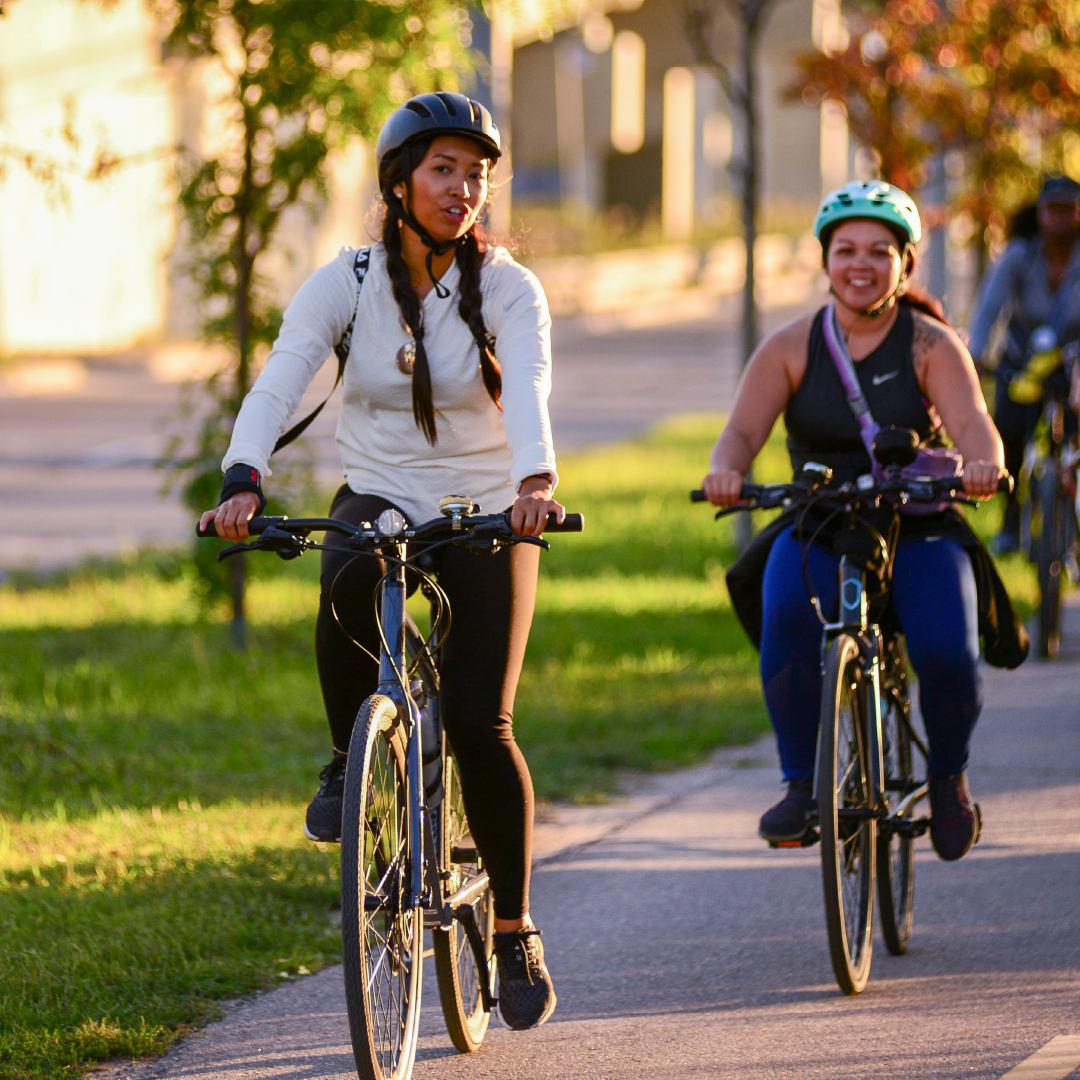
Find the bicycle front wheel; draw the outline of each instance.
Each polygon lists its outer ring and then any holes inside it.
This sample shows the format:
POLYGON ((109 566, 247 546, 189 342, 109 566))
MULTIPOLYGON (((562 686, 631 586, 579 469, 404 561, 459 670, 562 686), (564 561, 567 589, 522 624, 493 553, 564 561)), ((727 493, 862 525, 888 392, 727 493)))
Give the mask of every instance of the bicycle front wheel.
MULTIPOLYGON (((880 828, 877 840, 877 863, 878 895, 882 936, 889 953, 900 956, 907 951, 913 918, 914 874, 914 838, 886 828, 880 828)), ((888 693, 882 704, 882 731, 886 789, 895 806, 914 786, 911 735, 908 725, 907 703, 888 693)), ((903 820, 909 820, 912 815, 910 809, 903 820)))
MULTIPOLYGON (((452 1043, 461 1053, 470 1053, 479 1048, 487 1031, 490 1015, 485 1009, 482 987, 486 980, 488 991, 494 992, 494 966, 492 962, 494 938, 494 905, 491 890, 487 887, 472 906, 473 919, 483 942, 485 962, 481 965, 460 921, 455 919, 449 930, 433 930, 434 959, 443 1014, 452 1043)), ((442 834, 441 868, 444 872, 446 893, 451 893, 479 874, 482 868, 470 834, 461 795, 459 772, 452 752, 447 748, 444 771, 444 798, 441 806, 442 834)))
POLYGON ((873 900, 875 872, 876 822, 872 814, 866 735, 866 714, 858 645, 853 637, 843 633, 832 642, 828 655, 823 690, 817 757, 817 787, 825 912, 832 966, 842 992, 850 995, 862 992, 868 978, 872 953, 873 900))
POLYGON ((415 1056, 419 1021, 423 939, 423 910, 410 904, 411 862, 422 854, 411 850, 409 831, 409 791, 404 734, 395 704, 387 697, 374 695, 362 705, 352 733, 344 788, 341 851, 342 925, 346 1001, 355 1061, 360 1080, 409 1080, 415 1056))

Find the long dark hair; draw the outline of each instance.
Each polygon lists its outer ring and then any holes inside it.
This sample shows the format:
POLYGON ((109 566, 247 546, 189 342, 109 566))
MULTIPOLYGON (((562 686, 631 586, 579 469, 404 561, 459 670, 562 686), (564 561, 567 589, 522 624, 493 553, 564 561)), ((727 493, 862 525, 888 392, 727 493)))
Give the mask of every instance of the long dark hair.
POLYGON ((945 314, 940 300, 921 290, 910 288, 898 296, 898 303, 903 304, 932 318, 947 326, 951 326, 945 314))
MULTIPOLYGON (((430 369, 424 343, 424 327, 420 300, 413 286, 409 268, 402 254, 401 221, 395 210, 401 205, 393 191, 395 185, 404 183, 409 191, 412 174, 426 154, 437 133, 430 138, 419 139, 405 145, 401 151, 384 159, 379 176, 379 187, 388 208, 382 224, 382 238, 387 254, 387 267, 394 295, 404 320, 415 341, 415 356, 412 380, 412 401, 415 421, 431 446, 438 441, 430 369)), ((458 312, 471 332, 479 350, 481 375, 488 394, 499 409, 502 386, 501 367, 494 351, 495 341, 483 322, 480 276, 485 256, 491 245, 491 238, 477 221, 457 245, 455 257, 460 273, 458 312)), ((489 160, 489 170, 495 163, 489 160)))

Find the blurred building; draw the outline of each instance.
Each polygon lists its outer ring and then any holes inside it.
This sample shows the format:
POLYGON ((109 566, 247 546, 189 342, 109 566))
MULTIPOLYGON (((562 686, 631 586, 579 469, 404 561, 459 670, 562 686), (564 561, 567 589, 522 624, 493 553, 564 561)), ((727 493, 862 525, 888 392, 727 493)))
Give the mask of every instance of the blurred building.
MULTIPOLYGON (((514 22, 512 131, 515 205, 559 205, 564 214, 585 219, 607 214, 617 223, 658 217, 669 239, 688 239, 698 227, 730 219, 737 186, 731 167, 740 142, 732 112, 714 72, 694 68, 678 0, 605 0, 594 3, 556 32, 523 3, 514 22)), ((802 101, 784 101, 783 92, 795 75, 793 56, 800 50, 846 44, 838 0, 776 0, 761 40, 758 70, 762 205, 794 219, 811 211, 823 190, 846 181, 851 167, 846 121, 842 108, 809 108, 802 101)), ((733 73, 739 65, 733 51, 739 38, 735 22, 729 16, 717 38, 732 43, 726 59, 733 73)))
MULTIPOLYGON (((119 0, 109 5, 73 0, 14 0, 0 22, 0 355, 92 355, 150 348, 198 337, 193 291, 187 286, 175 171, 178 146, 210 154, 222 131, 214 108, 222 93, 213 64, 164 56, 160 31, 144 0, 119 0)), ((364 146, 359 141, 332 161, 331 205, 316 223, 298 208, 281 226, 288 254, 280 256, 274 275, 287 297, 313 268, 334 256, 341 245, 363 239, 363 218, 370 199, 364 146)))
MULTIPOLYGON (((176 207, 175 155, 178 145, 209 153, 221 132, 214 105, 220 94, 213 65, 166 56, 145 0, 119 0, 108 6, 73 0, 14 0, 0 24, 0 354, 88 355, 146 349, 196 337, 193 294, 185 285, 182 230, 176 207)), ((563 221, 610 220, 621 226, 659 216, 670 239, 686 239, 730 212, 734 184, 728 167, 739 143, 726 102, 713 74, 693 70, 676 0, 594 0, 552 25, 549 5, 536 14, 524 0, 492 25, 477 17, 475 43, 492 58, 481 90, 511 136, 514 206, 554 208, 563 221)), ((804 217, 826 187, 847 178, 850 157, 844 116, 780 99, 792 72, 792 53, 843 32, 837 0, 778 0, 765 31, 760 60, 763 196, 765 208, 789 206, 804 217)), ((275 274, 285 298, 314 267, 331 258, 342 244, 362 241, 371 191, 368 154, 359 141, 332 163, 331 204, 317 223, 298 210, 282 227, 289 257, 281 256, 275 274)), ((504 216, 510 211, 509 191, 501 201, 504 216)))

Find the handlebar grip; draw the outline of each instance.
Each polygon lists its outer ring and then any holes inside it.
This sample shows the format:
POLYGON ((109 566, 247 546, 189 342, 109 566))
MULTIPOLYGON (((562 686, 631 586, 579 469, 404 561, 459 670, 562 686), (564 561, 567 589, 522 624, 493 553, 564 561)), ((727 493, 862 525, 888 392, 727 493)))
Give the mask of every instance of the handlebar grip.
POLYGON ((1015 486, 1015 481, 1013 476, 1007 474, 999 480, 997 489, 999 493, 1012 494, 1015 486))
POLYGON ((577 513, 566 513, 563 523, 559 524, 554 513, 550 513, 545 528, 545 532, 582 532, 584 525, 584 515, 577 513))
MULTIPOLYGON (((269 519, 257 516, 248 521, 248 533, 253 536, 261 534, 269 525, 269 519)), ((211 521, 207 529, 204 532, 197 523, 196 530, 196 535, 200 538, 215 538, 219 536, 217 531, 215 522, 211 521)))
MULTIPOLYGON (((744 483, 741 490, 740 499, 746 499, 757 498, 761 496, 765 489, 763 485, 748 483, 744 483)), ((704 502, 708 501, 707 497, 703 489, 695 489, 690 492, 690 498, 691 502, 704 502)), ((736 504, 732 504, 728 509, 733 507, 738 508, 736 504)))

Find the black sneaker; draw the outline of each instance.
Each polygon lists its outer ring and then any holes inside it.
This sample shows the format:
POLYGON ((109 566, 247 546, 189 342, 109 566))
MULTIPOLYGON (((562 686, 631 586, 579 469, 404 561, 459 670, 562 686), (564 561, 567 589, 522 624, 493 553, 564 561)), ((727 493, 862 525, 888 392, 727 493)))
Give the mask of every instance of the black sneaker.
POLYGON ((929 783, 929 794, 931 810, 930 834, 933 846, 940 858, 947 861, 955 861, 965 855, 978 840, 981 830, 981 812, 978 804, 972 801, 965 773, 931 779, 929 783))
POLYGON ((340 842, 343 795, 347 755, 335 752, 333 758, 320 772, 321 784, 307 810, 304 831, 306 838, 313 841, 330 842, 340 842))
POLYGON ((498 1007, 504 1021, 512 1030, 526 1030, 543 1024, 553 1012, 557 1001, 550 975, 545 964, 540 931, 534 928, 527 928, 517 931, 494 934, 494 949, 498 973, 498 1007))
POLYGON ((802 839, 810 827, 809 817, 815 809, 812 778, 789 781, 788 792, 782 800, 771 808, 761 817, 759 825, 759 836, 770 842, 795 842, 802 839))

